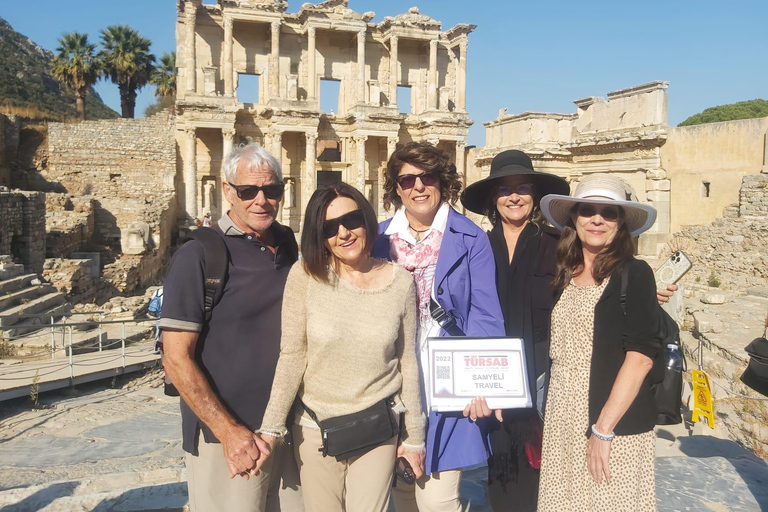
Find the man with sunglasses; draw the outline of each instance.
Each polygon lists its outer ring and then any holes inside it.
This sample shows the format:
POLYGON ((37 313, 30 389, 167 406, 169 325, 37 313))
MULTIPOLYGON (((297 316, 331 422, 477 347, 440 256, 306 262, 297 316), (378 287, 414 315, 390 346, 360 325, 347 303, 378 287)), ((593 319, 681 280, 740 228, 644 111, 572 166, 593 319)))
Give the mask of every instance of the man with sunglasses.
POLYGON ((164 307, 160 324, 163 334, 166 371, 181 394, 183 448, 186 452, 189 499, 193 511, 262 512, 266 510, 303 511, 296 467, 291 445, 278 445, 258 473, 255 464, 269 452, 269 446, 252 433, 260 424, 268 401, 279 352, 281 329, 280 318, 284 288, 289 269, 297 259, 298 249, 293 232, 275 221, 284 189, 280 165, 270 153, 254 143, 237 148, 227 156, 224 166, 223 187, 231 208, 211 229, 223 239, 228 253, 228 271, 221 298, 207 320, 205 313, 205 249, 198 241, 191 241, 182 246, 174 256, 164 283, 164 307))

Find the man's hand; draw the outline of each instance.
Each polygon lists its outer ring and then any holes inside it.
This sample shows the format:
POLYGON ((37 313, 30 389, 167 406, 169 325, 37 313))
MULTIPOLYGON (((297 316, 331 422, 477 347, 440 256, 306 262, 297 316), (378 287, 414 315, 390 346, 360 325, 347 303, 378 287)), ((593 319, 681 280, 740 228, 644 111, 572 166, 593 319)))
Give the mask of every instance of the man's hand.
POLYGON ((502 409, 491 410, 487 405, 487 403, 484 397, 476 397, 464 408, 463 413, 464 417, 469 417, 471 421, 475 421, 479 418, 490 417, 493 413, 499 422, 502 422, 502 409))
POLYGON ((678 286, 675 284, 669 284, 666 289, 657 289, 657 298, 659 305, 661 305, 669 301, 672 296, 678 290, 678 286))
POLYGON ((406 450, 403 445, 399 445, 397 449, 397 457, 404 457, 412 467, 413 473, 417 480, 424 475, 424 469, 425 451, 416 451, 406 450))
POLYGON ((270 452, 269 446, 266 444, 248 429, 241 425, 233 425, 226 430, 224 436, 219 438, 230 473, 230 479, 240 474, 249 474, 254 476, 258 474, 257 461, 268 456, 270 452), (252 472, 255 468, 256 472, 252 472))

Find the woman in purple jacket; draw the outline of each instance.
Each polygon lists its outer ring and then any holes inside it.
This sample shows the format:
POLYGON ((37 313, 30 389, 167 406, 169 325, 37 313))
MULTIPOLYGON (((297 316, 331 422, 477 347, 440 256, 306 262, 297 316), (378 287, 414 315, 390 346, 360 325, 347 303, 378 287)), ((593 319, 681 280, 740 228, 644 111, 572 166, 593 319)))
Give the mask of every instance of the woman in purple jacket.
MULTIPOLYGON (((397 148, 388 161, 385 182, 384 204, 387 209, 393 204, 397 209, 394 217, 380 224, 380 235, 374 247, 374 256, 391 259, 409 270, 414 276, 419 304, 419 336, 417 349, 421 360, 426 360, 426 339, 430 336, 450 336, 430 315, 430 299, 434 299, 456 322, 457 327, 469 336, 505 336, 504 323, 496 289, 494 260, 488 238, 479 227, 451 207, 457 201, 461 184, 444 151, 426 143, 410 142, 397 148)), ((392 495, 398 512, 452 512, 464 509, 459 497, 459 484, 463 468, 486 462, 489 454, 489 442, 484 420, 465 416, 461 413, 441 413, 429 411, 425 466, 426 474, 412 486, 399 479, 392 495)))

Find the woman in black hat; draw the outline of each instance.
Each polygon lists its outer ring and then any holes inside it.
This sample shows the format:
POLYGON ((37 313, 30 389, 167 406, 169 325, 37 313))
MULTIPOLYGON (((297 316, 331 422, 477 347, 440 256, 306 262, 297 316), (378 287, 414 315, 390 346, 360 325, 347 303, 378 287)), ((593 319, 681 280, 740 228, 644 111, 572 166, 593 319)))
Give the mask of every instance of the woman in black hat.
MULTIPOLYGON (((543 224, 539 204, 541 197, 548 194, 568 195, 570 189, 566 180, 555 175, 535 171, 530 158, 521 151, 507 150, 494 157, 488 177, 467 187, 461 197, 463 206, 473 212, 486 215, 494 226, 489 234, 496 267, 498 294, 504 317, 506 336, 524 339, 528 377, 535 409, 502 410, 503 423, 489 418, 496 426, 491 435, 491 456, 488 461, 490 502, 495 511, 535 511, 538 493, 544 389, 549 363, 549 318, 554 299, 552 283, 556 270, 556 247, 559 237, 558 231, 543 224)), ((471 416, 483 415, 481 410, 471 410, 471 416)))

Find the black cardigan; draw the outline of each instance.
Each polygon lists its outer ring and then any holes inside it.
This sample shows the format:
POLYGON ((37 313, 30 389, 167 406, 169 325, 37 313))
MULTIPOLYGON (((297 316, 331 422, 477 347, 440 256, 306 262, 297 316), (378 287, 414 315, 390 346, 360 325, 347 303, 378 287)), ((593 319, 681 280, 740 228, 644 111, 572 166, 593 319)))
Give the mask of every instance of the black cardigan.
MULTIPOLYGON (((626 298, 626 316, 622 310, 620 301, 621 289, 621 268, 614 271, 603 293, 595 307, 594 329, 589 391, 589 420, 590 426, 596 422, 608 398, 620 369, 625 359, 625 351, 635 351, 643 354, 654 360, 663 353, 659 336, 659 309, 653 272, 647 263, 633 258, 627 264, 629 268, 626 298)), ((636 398, 614 428, 615 435, 633 435, 649 431, 654 428, 658 412, 651 389, 652 378, 649 374, 641 386, 636 398)), ((587 437, 591 434, 588 428, 587 437)))

